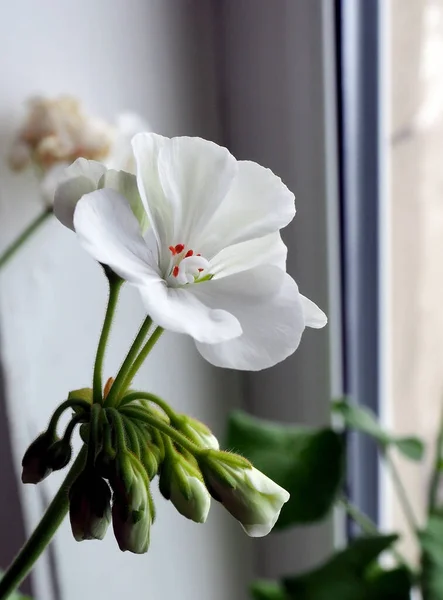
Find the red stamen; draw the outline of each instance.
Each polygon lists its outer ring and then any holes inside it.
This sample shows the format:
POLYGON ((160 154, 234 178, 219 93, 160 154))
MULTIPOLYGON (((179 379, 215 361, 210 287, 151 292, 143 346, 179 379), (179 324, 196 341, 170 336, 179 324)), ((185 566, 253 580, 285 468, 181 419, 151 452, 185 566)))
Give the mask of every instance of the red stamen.
POLYGON ((185 253, 185 258, 192 256, 194 253, 192 249, 188 250, 186 254, 185 253))
POLYGON ((201 256, 201 254, 199 253, 197 253, 196 256, 201 256))
POLYGON ((183 244, 177 244, 175 247, 175 252, 178 254, 182 253, 185 247, 183 244))
POLYGON ((205 269, 202 268, 198 268, 198 271, 201 272, 205 269))
POLYGON ((177 277, 179 273, 179 268, 180 267, 176 266, 173 268, 172 275, 175 277, 177 277))
POLYGON ((169 249, 171 253, 173 256, 176 255, 176 251, 174 247, 173 246, 169 246, 169 249))

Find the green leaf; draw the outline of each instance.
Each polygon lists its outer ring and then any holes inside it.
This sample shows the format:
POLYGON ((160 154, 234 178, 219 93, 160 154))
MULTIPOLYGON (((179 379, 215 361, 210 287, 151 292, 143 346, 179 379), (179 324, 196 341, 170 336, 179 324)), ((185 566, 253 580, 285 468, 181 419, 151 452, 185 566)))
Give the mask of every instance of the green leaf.
POLYGON ((253 600, 288 600, 288 597, 281 583, 275 581, 263 580, 258 580, 251 585, 251 592, 253 600))
POLYGON ((253 417, 241 411, 234 411, 229 417, 227 447, 249 459, 256 467, 292 494, 290 499, 284 506, 275 528, 280 529, 296 524, 316 521, 324 517, 333 505, 343 477, 345 448, 342 436, 329 428, 317 429, 282 425, 253 417))
POLYGON ((429 600, 441 600, 443 597, 443 517, 431 516, 429 519, 425 530, 419 533, 419 537, 423 553, 423 575, 424 583, 429 600))
POLYGON ((336 553, 324 564, 315 570, 299 576, 285 579, 283 583, 288 595, 291 600, 328 600, 335 598, 342 600, 410 600, 411 580, 409 571, 405 568, 398 568, 391 571, 384 571, 373 568, 377 557, 397 540, 397 535, 383 535, 385 536, 362 537, 352 541, 346 549, 336 553))
POLYGON ((424 444, 419 438, 411 436, 405 437, 397 437, 390 434, 381 427, 377 421, 375 416, 369 409, 341 400, 332 402, 332 411, 340 415, 343 419, 347 427, 360 431, 372 437, 382 446, 395 446, 403 455, 412 460, 419 461, 423 458, 424 452, 424 444))

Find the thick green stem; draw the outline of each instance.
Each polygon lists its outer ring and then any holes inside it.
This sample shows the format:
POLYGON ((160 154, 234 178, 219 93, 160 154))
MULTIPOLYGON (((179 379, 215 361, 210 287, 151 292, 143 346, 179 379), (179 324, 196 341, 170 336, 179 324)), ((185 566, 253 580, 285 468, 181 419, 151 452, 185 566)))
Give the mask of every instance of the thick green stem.
POLYGON ((438 489, 440 480, 441 466, 443 454, 443 406, 442 408, 438 434, 436 442, 434 465, 431 478, 428 503, 428 511, 429 515, 433 514, 437 508, 438 494, 438 489))
POLYGON ((102 403, 103 399, 103 390, 102 377, 104 357, 115 312, 118 300, 119 294, 123 281, 122 279, 111 273, 105 272, 109 282, 109 297, 103 326, 98 346, 94 368, 93 381, 93 399, 94 403, 102 403))
POLYGON ((105 406, 114 406, 118 404, 119 397, 124 390, 124 384, 133 363, 136 359, 146 337, 152 324, 152 319, 148 316, 143 323, 136 338, 133 343, 118 373, 105 402, 105 406))
POLYGON ((53 213, 52 208, 47 208, 44 212, 39 215, 22 233, 14 242, 9 245, 6 249, 0 256, 0 269, 11 259, 20 248, 36 231, 53 213))
POLYGON ((124 406, 119 410, 122 414, 131 418, 137 420, 147 423, 152 427, 165 434, 185 449, 195 456, 202 454, 202 449, 192 442, 185 436, 173 428, 164 421, 156 417, 147 411, 129 406, 124 406))
POLYGON ((86 450, 83 446, 60 488, 37 527, 6 572, 0 583, 0 600, 6 600, 21 583, 28 574, 39 557, 48 545, 67 513, 69 508, 68 492, 72 484, 83 469, 86 457, 86 450))
POLYGON ((122 391, 123 393, 131 384, 133 379, 144 362, 152 349, 164 331, 162 327, 157 327, 147 341, 130 368, 125 379, 122 391))

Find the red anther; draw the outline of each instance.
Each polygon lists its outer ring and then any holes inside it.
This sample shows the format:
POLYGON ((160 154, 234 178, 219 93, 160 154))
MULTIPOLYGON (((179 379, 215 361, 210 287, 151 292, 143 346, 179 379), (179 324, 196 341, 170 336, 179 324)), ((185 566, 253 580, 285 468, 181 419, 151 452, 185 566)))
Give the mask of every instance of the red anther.
POLYGON ((201 254, 199 253, 197 253, 196 256, 201 256, 201 254))
POLYGON ((177 244, 175 247, 175 252, 178 254, 182 253, 185 247, 183 244, 177 244))
POLYGON ((180 267, 176 266, 173 268, 172 275, 175 277, 177 277, 179 273, 179 268, 180 267))
POLYGON ((169 249, 171 253, 173 256, 176 255, 176 250, 173 246, 169 246, 169 249))
POLYGON ((185 258, 192 256, 194 253, 192 249, 188 250, 186 254, 185 253, 185 258))
POLYGON ((205 269, 202 268, 198 268, 198 271, 201 272, 205 269))

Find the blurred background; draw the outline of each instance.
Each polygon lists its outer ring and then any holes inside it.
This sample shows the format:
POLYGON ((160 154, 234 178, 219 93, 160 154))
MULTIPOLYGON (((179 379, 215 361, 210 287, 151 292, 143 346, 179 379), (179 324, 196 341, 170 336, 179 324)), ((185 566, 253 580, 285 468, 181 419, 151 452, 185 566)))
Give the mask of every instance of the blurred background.
MULTIPOLYGON (((16 176, 6 164, 11 140, 23 116, 23 104, 29 96, 73 94, 94 113, 109 119, 126 109, 144 116, 154 131, 166 135, 198 135, 227 146, 238 159, 252 159, 275 171, 296 194, 297 219, 282 233, 289 248, 288 268, 303 292, 329 314, 329 326, 321 331, 307 330, 297 353, 266 373, 246 374, 214 369, 199 357, 191 340, 167 334, 139 375, 140 386, 166 397, 174 407, 206 422, 222 437, 230 409, 240 406, 257 415, 285 422, 320 424, 329 422, 329 401, 344 394, 375 411, 385 425, 399 433, 420 435, 430 442, 435 437, 443 391, 442 349, 443 345, 443 169, 443 0, 94 0, 17 0, 2 5, 0 40, 0 251, 8 245, 41 210, 33 174, 16 176)), ((21 457, 28 444, 46 424, 50 413, 70 390, 89 385, 95 348, 103 316, 107 287, 98 267, 79 247, 73 235, 52 219, 0 273, 1 380, 0 387, 0 566, 5 568, 36 522, 62 479, 57 474, 32 490, 19 483, 21 457)), ((134 596, 168 600, 174 598, 201 600, 247 599, 247 584, 255 576, 276 576, 317 565, 346 534, 347 525, 338 519, 257 540, 247 539, 236 522, 217 506, 203 528, 185 520, 158 497, 158 516, 147 556, 121 555, 111 535, 103 543, 77 544, 66 522, 24 588, 40 600, 76 600, 80 597, 119 598, 130 589, 134 596)), ((356 437, 350 441, 347 484, 352 499, 385 529, 406 528, 371 443, 356 437)), ((106 367, 108 375, 115 371, 144 314, 137 294, 126 288, 120 307, 106 367)), ((429 468, 398 462, 416 512, 424 513, 429 468)), ((406 536, 403 546, 406 554, 414 552, 406 536)))

